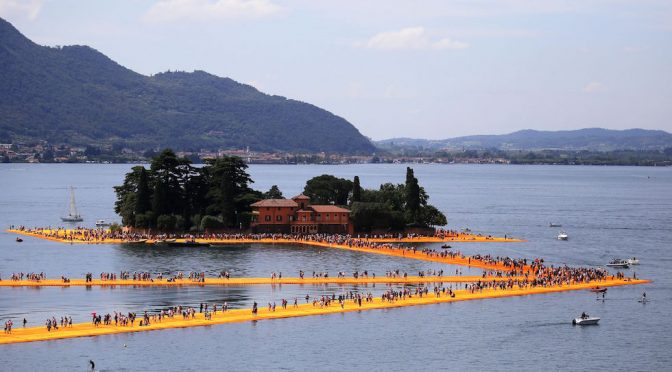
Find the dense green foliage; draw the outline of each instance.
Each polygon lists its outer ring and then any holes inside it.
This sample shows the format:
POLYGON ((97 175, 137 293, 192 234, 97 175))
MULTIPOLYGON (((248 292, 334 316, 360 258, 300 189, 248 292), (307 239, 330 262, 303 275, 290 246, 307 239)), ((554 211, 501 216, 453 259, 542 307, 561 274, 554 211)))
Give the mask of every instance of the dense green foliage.
POLYGON ((26 38, 7 22, 0 18, 0 137, 2 142, 38 140, 75 145, 91 145, 114 144, 136 149, 170 147, 181 150, 190 150, 249 147, 254 150, 268 151, 362 153, 371 153, 375 150, 372 144, 344 119, 310 104, 262 93, 250 86, 199 71, 193 73, 169 72, 145 76, 124 68, 92 48, 84 46, 72 46, 51 48, 37 45, 26 38))
POLYGON ((428 202, 429 197, 415 176, 412 168, 408 167, 405 184, 396 184, 387 183, 380 185, 379 190, 361 189, 360 200, 351 199, 351 217, 357 231, 370 231, 374 229, 400 230, 404 227, 420 227, 445 226, 447 222, 446 216, 428 202))
POLYGON ((420 185, 411 168, 407 168, 406 180, 405 184, 396 184, 387 183, 380 185, 379 190, 365 189, 361 188, 358 175, 351 181, 329 175, 322 175, 308 180, 304 192, 314 204, 326 204, 345 205, 349 203, 351 208, 351 219, 357 231, 366 232, 378 229, 393 231, 402 230, 406 227, 420 227, 443 226, 447 225, 447 219, 438 209, 428 203, 429 196, 420 185))
POLYGON ((177 157, 172 150, 165 150, 152 160, 149 171, 142 166, 136 166, 126 176, 123 185, 115 187, 117 198, 114 211, 121 216, 123 225, 141 228, 154 228, 165 231, 178 230, 196 230, 216 228, 239 228, 248 227, 250 220, 250 204, 262 198, 262 194, 249 188, 249 184, 253 182, 246 172, 247 166, 239 157, 224 157, 208 161, 206 165, 200 168, 193 167, 187 159, 177 157))
MULTIPOLYGON (((241 229, 249 227, 251 220, 251 204, 261 199, 282 198, 282 193, 276 184, 266 193, 253 190, 250 186, 253 182, 246 170, 247 166, 239 157, 224 157, 208 160, 203 167, 193 167, 188 159, 179 157, 171 150, 167 149, 158 154, 152 161, 148 170, 143 166, 135 166, 126 174, 123 185, 114 187, 116 195, 115 212, 121 216, 123 225, 139 228, 148 228, 166 231, 201 231, 217 229, 241 229)), ((433 206, 428 204, 428 195, 420 185, 411 168, 407 168, 406 183, 396 185, 389 183, 382 184, 377 190, 361 188, 358 176, 352 181, 325 174, 307 180, 304 192, 314 204, 350 205, 352 219, 356 231, 364 232, 379 229, 398 231, 408 227, 420 227, 443 226, 447 224, 446 217, 433 206)))
POLYGON ((264 193, 264 199, 282 199, 284 198, 282 193, 278 187, 277 185, 272 185, 268 192, 264 193))
POLYGON ((327 204, 344 205, 348 204, 348 199, 353 188, 353 182, 348 180, 325 174, 308 180, 304 189, 304 194, 310 198, 313 204, 327 204))

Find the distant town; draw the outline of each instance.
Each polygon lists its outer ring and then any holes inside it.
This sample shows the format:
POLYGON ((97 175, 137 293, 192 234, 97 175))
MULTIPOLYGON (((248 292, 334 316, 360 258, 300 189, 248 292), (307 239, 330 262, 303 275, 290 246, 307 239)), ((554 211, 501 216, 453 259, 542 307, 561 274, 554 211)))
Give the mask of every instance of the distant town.
MULTIPOLYGON (((672 148, 661 150, 624 150, 602 151, 548 149, 544 150, 505 150, 489 149, 483 150, 443 149, 439 150, 419 149, 381 149, 379 153, 368 155, 355 155, 320 152, 315 153, 267 152, 254 151, 244 147, 244 149, 229 149, 190 151, 176 151, 178 156, 188 158, 196 165, 204 160, 224 156, 238 156, 249 164, 365 164, 369 163, 454 164, 540 164, 563 165, 623 165, 646 166, 672 166, 672 148)), ((158 154, 156 149, 138 150, 118 145, 84 146, 75 146, 67 144, 51 144, 46 141, 0 144, 0 159, 2 163, 145 163, 158 154)))

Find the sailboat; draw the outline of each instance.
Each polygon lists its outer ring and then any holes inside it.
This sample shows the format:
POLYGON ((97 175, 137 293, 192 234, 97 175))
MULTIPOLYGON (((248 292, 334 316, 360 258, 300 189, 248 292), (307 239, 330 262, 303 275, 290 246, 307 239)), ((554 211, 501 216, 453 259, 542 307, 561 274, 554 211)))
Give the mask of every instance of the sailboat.
POLYGON ((66 217, 61 217, 62 222, 79 222, 84 221, 82 217, 78 212, 76 208, 74 190, 74 189, 71 185, 70 190, 70 194, 69 213, 66 217))

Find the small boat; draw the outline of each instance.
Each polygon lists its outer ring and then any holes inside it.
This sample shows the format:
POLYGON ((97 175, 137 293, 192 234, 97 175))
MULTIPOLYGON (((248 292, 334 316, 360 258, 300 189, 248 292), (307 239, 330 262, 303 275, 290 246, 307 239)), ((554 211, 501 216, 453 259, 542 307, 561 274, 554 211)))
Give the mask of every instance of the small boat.
POLYGON ((185 241, 183 242, 173 241, 171 242, 166 242, 167 245, 173 247, 208 247, 211 245, 208 243, 202 243, 194 241, 185 241))
POLYGON ((448 249, 452 248, 450 245, 446 244, 445 244, 440 247, 443 249, 448 249))
POLYGON ((16 238, 16 242, 23 242, 23 239, 18 237, 16 238))
POLYGON ((145 244, 147 241, 147 239, 138 239, 136 240, 131 240, 126 242, 126 244, 145 244))
POLYGON ((81 222, 83 221, 83 217, 79 214, 76 208, 74 190, 74 189, 71 185, 70 190, 70 195, 69 212, 67 216, 60 218, 64 222, 81 222))
POLYGON ((609 288, 600 288, 599 286, 594 288, 589 289, 590 292, 597 293, 606 293, 608 289, 609 288))
POLYGON ((562 225, 561 224, 551 223, 553 222, 549 223, 549 227, 562 227, 562 225))
POLYGON ((568 240, 568 234, 564 231, 560 231, 560 232, 557 237, 558 240, 562 240, 564 241, 568 240))
POLYGON ((108 227, 112 224, 102 219, 95 221, 95 226, 98 227, 108 227))
POLYGON ((153 243, 159 245, 164 245, 170 243, 172 243, 176 242, 176 239, 160 239, 162 240, 157 240, 153 243))
POLYGON ((634 257, 629 259, 628 258, 627 263, 630 265, 639 265, 639 260, 634 257))
POLYGON ((600 319, 599 317, 591 317, 586 314, 585 315, 578 318, 573 319, 572 324, 575 325, 582 325, 580 326, 587 325, 597 325, 600 319))
POLYGON ((605 266, 616 268, 629 268, 629 264, 627 260, 615 259, 611 261, 605 266))

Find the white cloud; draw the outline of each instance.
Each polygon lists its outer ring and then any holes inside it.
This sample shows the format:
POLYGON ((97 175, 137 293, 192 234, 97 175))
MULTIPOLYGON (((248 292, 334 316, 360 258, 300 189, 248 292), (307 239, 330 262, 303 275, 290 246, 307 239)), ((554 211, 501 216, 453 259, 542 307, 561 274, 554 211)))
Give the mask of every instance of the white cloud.
POLYGON ((595 93, 604 91, 606 88, 602 83, 598 82, 589 82, 582 90, 586 93, 595 93))
POLYGON ((43 4, 43 0, 0 0, 0 16, 7 17, 20 16, 25 17, 31 20, 36 19, 41 9, 43 4))
POLYGON ((278 13, 282 8, 268 0, 160 0, 151 7, 145 15, 145 20, 159 22, 182 21, 208 21, 226 19, 253 19, 267 17, 278 13))
POLYGON ((469 46, 467 43, 450 39, 451 38, 432 39, 423 27, 410 27, 396 31, 392 31, 379 33, 370 38, 366 43, 359 44, 371 49, 390 50, 442 50, 449 49, 453 50, 464 49, 469 46))

